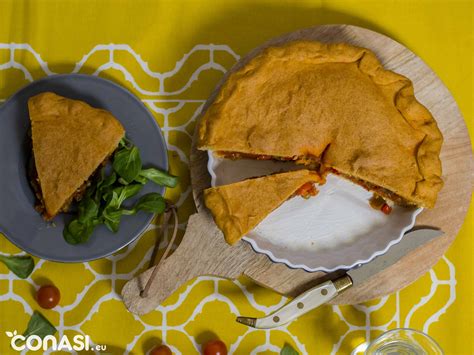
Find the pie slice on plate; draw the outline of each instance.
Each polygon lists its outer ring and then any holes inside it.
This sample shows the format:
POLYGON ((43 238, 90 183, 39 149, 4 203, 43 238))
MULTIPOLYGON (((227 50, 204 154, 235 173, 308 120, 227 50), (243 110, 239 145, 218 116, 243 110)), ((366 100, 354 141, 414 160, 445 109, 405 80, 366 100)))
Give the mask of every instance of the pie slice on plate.
POLYGON ((347 44, 327 44, 311 41, 296 41, 277 47, 269 47, 230 75, 223 85, 214 102, 207 110, 200 121, 198 148, 204 150, 211 150, 217 155, 232 158, 250 157, 261 159, 293 160, 303 164, 321 166, 324 170, 339 174, 399 204, 433 207, 439 191, 442 187, 440 153, 443 138, 435 120, 427 109, 416 100, 412 83, 406 77, 384 69, 372 51, 347 44))
POLYGON ((230 244, 234 244, 255 227, 269 214, 287 200, 293 196, 299 195, 307 197, 316 195, 317 191, 313 184, 322 182, 319 173, 304 169, 275 174, 257 178, 244 180, 236 183, 211 188, 204 190, 204 202, 211 212, 217 225, 223 231, 226 241, 230 244))
POLYGON ((73 199, 85 191, 88 180, 102 163, 111 155, 126 132, 121 124, 112 114, 105 110, 93 108, 84 102, 63 97, 50 92, 45 92, 29 99, 28 106, 31 124, 35 174, 32 182, 40 204, 38 208, 46 220, 52 219, 56 214, 67 209, 73 199))

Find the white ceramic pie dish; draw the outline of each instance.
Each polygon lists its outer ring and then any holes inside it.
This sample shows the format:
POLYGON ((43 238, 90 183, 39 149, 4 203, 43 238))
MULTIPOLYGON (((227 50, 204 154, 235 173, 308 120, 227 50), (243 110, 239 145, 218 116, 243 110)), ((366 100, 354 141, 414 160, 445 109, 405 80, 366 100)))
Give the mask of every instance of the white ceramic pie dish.
MULTIPOLYGON (((361 187, 334 175, 329 175, 326 184, 319 187, 320 192, 316 197, 306 200, 298 196, 287 201, 269 215, 252 231, 243 238, 257 252, 265 254, 273 261, 283 263, 293 268, 301 268, 309 272, 320 271, 329 272, 341 269, 348 269, 360 264, 365 263, 384 253, 393 245, 399 242, 405 233, 415 225, 416 217, 423 209, 394 207, 392 213, 388 216, 370 207, 368 201, 372 194, 361 187)), ((209 151, 208 169, 211 176, 211 186, 218 186, 240 181, 246 178, 261 176, 280 171, 302 168, 291 163, 283 162, 248 160, 232 160, 217 158, 209 151)))

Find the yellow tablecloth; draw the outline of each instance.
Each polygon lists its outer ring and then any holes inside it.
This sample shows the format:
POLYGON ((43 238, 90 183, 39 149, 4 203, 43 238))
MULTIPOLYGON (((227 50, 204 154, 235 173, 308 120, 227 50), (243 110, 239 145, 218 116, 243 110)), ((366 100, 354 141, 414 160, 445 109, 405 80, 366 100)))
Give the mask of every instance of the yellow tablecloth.
MULTIPOLYGON (((130 89, 145 102, 161 126, 168 143, 172 172, 183 177, 179 189, 170 190, 168 197, 178 202, 182 221, 194 210, 189 183, 188 155, 195 118, 210 92, 226 70, 242 55, 269 38, 290 31, 319 24, 344 23, 362 26, 389 35, 421 56, 438 74, 454 95, 472 133, 474 129, 473 112, 473 3, 469 1, 201 1, 10 1, 2 0, 0 6, 0 100, 6 99, 19 88, 38 78, 55 73, 79 72, 111 78, 130 89)), ((138 317, 127 312, 120 300, 120 289, 126 281, 146 267, 157 232, 153 227, 137 242, 111 257, 83 264, 65 265, 36 259, 36 269, 29 279, 21 281, 0 264, 0 354, 13 353, 4 330, 24 330, 32 312, 39 308, 33 297, 34 288, 50 281, 60 288, 62 295, 60 306, 42 313, 56 326, 60 334, 88 333, 95 343, 107 344, 109 353, 144 353, 161 340, 179 354, 197 354, 203 342, 216 336, 222 339, 234 354, 276 354, 286 341, 302 354, 350 353, 356 346, 390 328, 410 327, 426 331, 437 340, 449 355, 473 353, 473 218, 472 209, 454 244, 440 262, 417 282, 396 294, 359 306, 324 306, 279 329, 269 331, 249 329, 234 322, 236 314, 264 315, 286 302, 284 298, 242 279, 234 282, 205 277, 194 280, 174 294, 168 301, 146 316, 138 317)), ((0 252, 15 255, 21 251, 0 236, 0 252)))

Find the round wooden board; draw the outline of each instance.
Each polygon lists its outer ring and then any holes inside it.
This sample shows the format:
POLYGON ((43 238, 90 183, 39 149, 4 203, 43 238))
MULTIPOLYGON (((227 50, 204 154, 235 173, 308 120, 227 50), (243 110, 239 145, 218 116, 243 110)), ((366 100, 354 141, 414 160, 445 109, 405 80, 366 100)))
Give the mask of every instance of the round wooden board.
MULTIPOLYGON (((230 73, 239 68, 263 49, 269 46, 301 39, 315 40, 325 42, 345 42, 370 49, 376 54, 386 68, 406 76, 413 81, 417 99, 429 109, 435 117, 444 137, 441 155, 445 185, 440 194, 435 209, 426 210, 418 217, 417 224, 441 228, 445 235, 414 251, 386 270, 376 275, 361 286, 354 287, 333 300, 337 304, 355 304, 386 295, 401 289, 413 282, 430 269, 442 256, 454 240, 463 222, 470 202, 474 172, 470 140, 464 121, 454 100, 448 90, 432 70, 415 54, 399 43, 381 34, 360 27, 345 25, 325 25, 298 31, 273 39, 252 51, 238 62, 225 76, 205 105, 203 113, 213 100, 220 86, 230 73)), ((236 269, 239 260, 246 264, 244 273, 258 283, 287 295, 293 296, 334 275, 326 275, 320 272, 310 273, 297 269, 291 269, 282 264, 274 263, 266 257, 256 254, 247 243, 241 241, 237 247, 229 247, 219 242, 217 246, 225 254, 228 248, 232 248, 232 261, 227 267, 236 269)), ((190 165, 194 196, 199 214, 206 214, 210 218, 201 200, 202 190, 210 186, 210 177, 207 170, 207 152, 198 151, 193 145, 190 165)), ((219 271, 215 273, 227 277, 232 276, 232 272, 219 271)))
MULTIPOLYGON (((344 292, 331 302, 338 304, 356 304, 395 292, 411 283, 431 268, 441 257, 453 241, 465 217, 471 196, 474 173, 471 147, 467 129, 454 100, 440 80, 423 61, 402 45, 383 35, 359 27, 340 25, 326 25, 294 32, 272 40, 251 52, 234 66, 224 77, 221 84, 231 72, 236 70, 265 47, 299 39, 308 39, 326 42, 346 42, 371 49, 387 68, 406 76, 414 82, 416 97, 434 114, 445 140, 441 154, 445 185, 438 197, 438 201, 434 210, 425 210, 418 219, 416 224, 441 228, 446 234, 411 252, 395 264, 365 282, 344 292)), ((143 314, 149 312, 170 296, 178 287, 197 276, 212 275, 227 278, 236 278, 243 274, 249 277, 259 284, 288 296, 295 296, 323 281, 336 277, 339 273, 325 274, 321 272, 308 273, 301 269, 292 269, 283 264, 272 262, 266 255, 255 253, 248 243, 242 241, 234 246, 228 245, 202 202, 202 191, 210 185, 210 177, 207 170, 207 152, 198 151, 194 145, 191 152, 190 164, 192 187, 198 213, 190 217, 185 234, 177 250, 157 267, 149 269, 126 283, 122 290, 123 302, 132 313, 143 314), (156 273, 147 297, 139 296, 154 270, 156 273)), ((204 107, 203 112, 212 101, 219 89, 220 83, 204 107)))

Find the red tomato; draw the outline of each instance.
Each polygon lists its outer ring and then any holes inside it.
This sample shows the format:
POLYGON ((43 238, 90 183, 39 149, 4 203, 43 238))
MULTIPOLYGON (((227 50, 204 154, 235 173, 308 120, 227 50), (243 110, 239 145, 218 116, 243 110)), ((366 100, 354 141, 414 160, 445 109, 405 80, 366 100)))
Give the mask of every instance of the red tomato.
POLYGON ((38 303, 42 308, 46 309, 50 309, 54 307, 59 303, 60 297, 60 292, 58 288, 53 285, 45 285, 40 287, 40 288, 37 292, 36 298, 38 303))
POLYGON ((149 355, 172 355, 172 351, 171 350, 168 346, 164 345, 160 345, 155 347, 150 351, 149 355))
POLYGON ((313 183, 314 182, 308 182, 301 186, 295 193, 295 195, 299 195, 304 198, 306 198, 306 199, 311 197, 317 195, 318 192, 313 183))
POLYGON ((382 207, 381 210, 384 214, 389 215, 391 213, 392 209, 393 208, 389 206, 389 205, 385 203, 382 207))
POLYGON ((227 348, 225 344, 220 340, 214 340, 207 342, 204 347, 204 350, 203 355, 227 355, 227 348))

